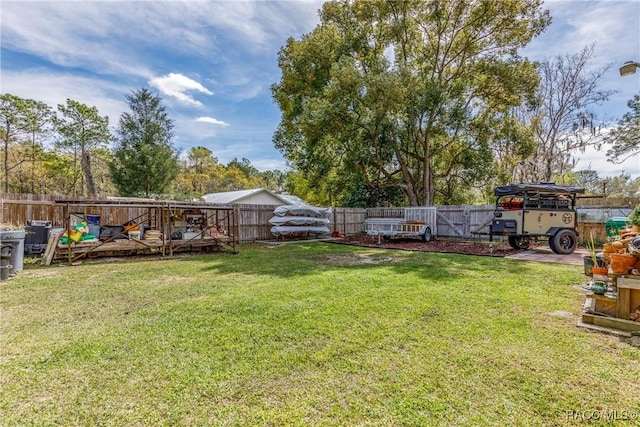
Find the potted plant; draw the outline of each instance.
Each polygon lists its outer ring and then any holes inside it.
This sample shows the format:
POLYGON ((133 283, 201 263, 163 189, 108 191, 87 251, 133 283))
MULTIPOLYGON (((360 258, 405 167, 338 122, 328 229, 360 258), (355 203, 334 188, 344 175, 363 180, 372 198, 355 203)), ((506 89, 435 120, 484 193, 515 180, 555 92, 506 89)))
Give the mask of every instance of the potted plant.
MULTIPOLYGON (((591 267, 591 274, 595 276, 597 275, 602 276, 608 276, 608 268, 601 263, 598 259, 597 254, 593 232, 591 232, 589 238, 585 242, 585 246, 589 254, 590 255, 583 260, 591 267)), ((587 270, 587 265, 585 265, 585 270, 587 270)))
POLYGON ((631 214, 629 216, 629 220, 631 225, 634 232, 640 232, 640 204, 637 204, 631 214))

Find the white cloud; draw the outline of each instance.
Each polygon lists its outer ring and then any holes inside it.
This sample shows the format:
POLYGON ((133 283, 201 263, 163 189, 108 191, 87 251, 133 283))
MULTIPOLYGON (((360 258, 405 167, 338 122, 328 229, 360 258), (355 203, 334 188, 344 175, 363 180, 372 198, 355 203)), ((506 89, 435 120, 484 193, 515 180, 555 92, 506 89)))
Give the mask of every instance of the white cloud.
POLYGON ((194 120, 197 122, 199 122, 211 124, 218 126, 226 127, 230 126, 230 124, 226 122, 210 117, 200 117, 194 120))
POLYGON ((552 22, 542 35, 532 41, 523 51, 525 55, 537 60, 550 59, 555 56, 575 53, 596 42, 596 66, 601 67, 608 64, 615 58, 616 63, 629 55, 638 54, 638 35, 637 30, 640 17, 640 4, 635 1, 580 1, 546 0, 542 7, 550 11, 552 22))
POLYGON ((188 93, 192 91, 200 92, 209 95, 213 95, 213 93, 199 83, 183 75, 175 73, 171 73, 162 77, 156 77, 150 80, 149 84, 157 88, 164 94, 175 98, 181 102, 197 106, 202 106, 202 103, 196 100, 188 93))
POLYGON ((599 150, 592 146, 587 148, 584 153, 576 154, 579 159, 574 169, 575 171, 584 170, 592 170, 598 173, 599 178, 620 176, 623 172, 630 174, 632 178, 640 177, 640 155, 636 155, 621 164, 615 164, 608 161, 606 155, 607 149, 610 147, 605 145, 599 150))
POLYGON ((23 53, 35 55, 57 65, 65 67, 83 68, 104 74, 127 74, 141 76, 150 76, 152 72, 142 62, 136 59, 135 49, 139 44, 134 35, 141 33, 139 22, 129 22, 132 18, 125 4, 112 8, 108 3, 86 2, 40 2, 36 3, 12 1, 2 1, 2 47, 23 53), (109 41, 105 42, 105 34, 109 34, 109 41))
POLYGON ((283 170, 283 171, 287 169, 287 165, 284 159, 281 157, 279 158, 262 158, 251 160, 252 165, 260 171, 273 170, 283 170))

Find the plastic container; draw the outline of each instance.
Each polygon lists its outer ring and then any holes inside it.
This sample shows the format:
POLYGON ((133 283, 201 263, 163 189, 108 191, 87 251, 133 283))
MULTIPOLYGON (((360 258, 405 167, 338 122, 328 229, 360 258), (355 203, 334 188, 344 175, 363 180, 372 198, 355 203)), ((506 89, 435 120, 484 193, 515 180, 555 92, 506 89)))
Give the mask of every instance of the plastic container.
POLYGON ((3 246, 9 245, 13 246, 11 252, 10 263, 11 267, 9 275, 12 276, 23 270, 24 258, 24 249, 26 233, 25 230, 2 230, 0 233, 0 244, 3 246))
POLYGON ((10 265, 11 254, 13 247, 12 245, 2 245, 0 248, 0 280, 4 281, 8 279, 12 267, 11 263, 10 265))
POLYGON ((101 230, 100 239, 103 240, 107 240, 111 238, 120 239, 126 239, 127 235, 122 233, 124 232, 124 227, 119 225, 104 225, 101 230))
POLYGON ((100 224, 100 218, 102 218, 98 215, 86 215, 86 219, 88 224, 91 225, 95 225, 99 226, 100 224))
POLYGON ((25 228, 26 235, 25 240, 25 254, 30 255, 37 255, 45 252, 49 237, 52 224, 51 221, 45 220, 27 220, 27 224, 25 228))
POLYGON ((84 213, 81 212, 77 213, 71 213, 69 219, 69 225, 71 229, 72 229, 82 222, 85 221, 85 217, 84 213))
POLYGON ((616 237, 619 235, 619 231, 625 229, 629 222, 629 218, 625 217, 611 217, 606 221, 605 225, 606 235, 609 237, 616 237))
POLYGON ((88 228, 89 232, 88 234, 94 235, 97 239, 100 235, 100 226, 98 225, 93 224, 89 223, 88 228))
POLYGON ((183 234, 183 238, 184 240, 199 239, 201 238, 201 234, 196 232, 184 232, 183 234))

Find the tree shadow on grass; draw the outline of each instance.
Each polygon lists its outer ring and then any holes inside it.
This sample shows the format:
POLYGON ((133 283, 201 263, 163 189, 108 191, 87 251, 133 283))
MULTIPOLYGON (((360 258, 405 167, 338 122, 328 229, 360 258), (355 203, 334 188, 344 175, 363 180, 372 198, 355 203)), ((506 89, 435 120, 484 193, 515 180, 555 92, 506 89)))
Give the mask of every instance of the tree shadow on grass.
POLYGON ((420 278, 439 281, 452 277, 500 274, 527 274, 535 268, 526 262, 498 257, 445 253, 413 251, 344 245, 317 242, 291 244, 284 246, 272 247, 257 245, 250 245, 240 250, 239 254, 220 254, 216 256, 198 256, 187 260, 191 262, 203 262, 202 270, 214 274, 227 274, 256 275, 289 278, 317 274, 330 270, 343 269, 350 271, 369 271, 387 267, 398 274, 417 274, 420 278))

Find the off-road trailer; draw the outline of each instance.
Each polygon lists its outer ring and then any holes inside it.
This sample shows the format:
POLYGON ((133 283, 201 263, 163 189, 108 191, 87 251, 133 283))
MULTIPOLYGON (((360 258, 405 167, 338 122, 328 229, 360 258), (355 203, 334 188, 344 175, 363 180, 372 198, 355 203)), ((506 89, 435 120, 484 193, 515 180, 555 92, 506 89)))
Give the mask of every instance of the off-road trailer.
POLYGON ((528 249, 532 241, 541 238, 547 238, 552 251, 558 254, 568 254, 573 253, 577 245, 577 215, 575 207, 577 194, 584 193, 584 188, 558 185, 551 183, 541 183, 537 184, 512 184, 495 188, 493 193, 497 196, 495 210, 489 233, 491 252, 493 248, 493 235, 508 236, 509 244, 516 249, 528 249))

